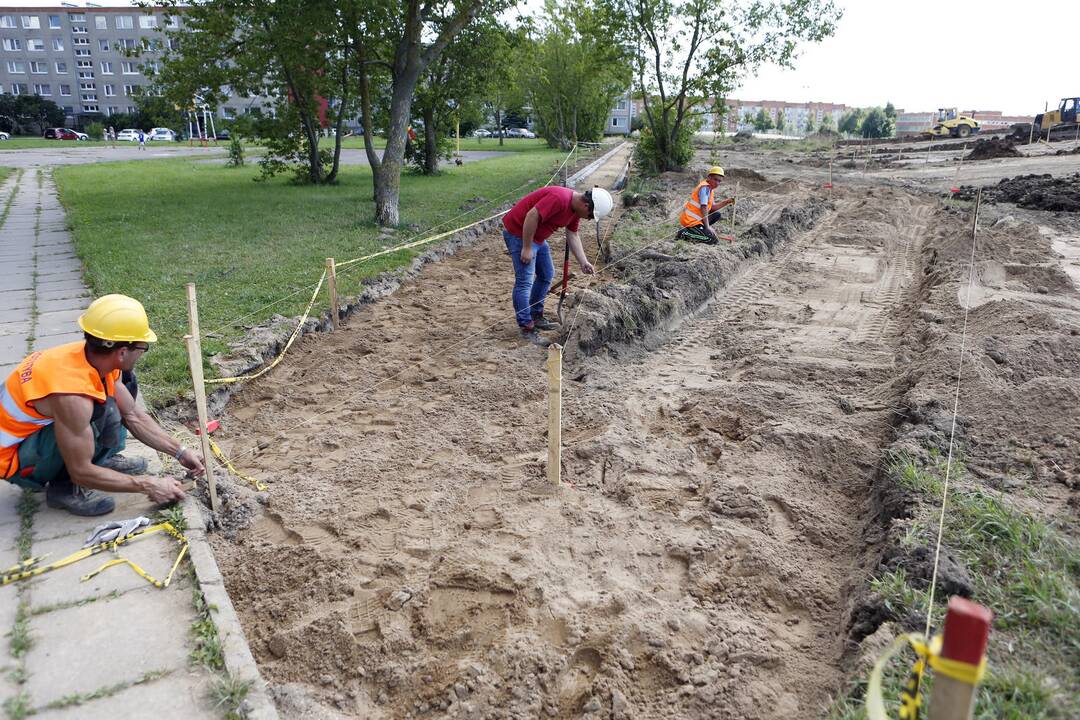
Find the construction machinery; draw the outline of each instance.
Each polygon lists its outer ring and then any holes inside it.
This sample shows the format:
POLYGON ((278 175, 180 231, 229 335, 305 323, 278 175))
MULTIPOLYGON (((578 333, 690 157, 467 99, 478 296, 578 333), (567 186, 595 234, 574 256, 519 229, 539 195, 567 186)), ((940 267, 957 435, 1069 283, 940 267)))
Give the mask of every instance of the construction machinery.
POLYGON ((958 113, 957 108, 940 108, 935 116, 933 126, 923 134, 931 138, 938 137, 953 137, 966 138, 979 131, 979 124, 973 117, 958 113))
POLYGON ((1080 128, 1080 117, 1077 112, 1080 107, 1080 97, 1062 98, 1057 109, 1036 115, 1034 122, 1034 137, 1044 139, 1072 139, 1080 128))

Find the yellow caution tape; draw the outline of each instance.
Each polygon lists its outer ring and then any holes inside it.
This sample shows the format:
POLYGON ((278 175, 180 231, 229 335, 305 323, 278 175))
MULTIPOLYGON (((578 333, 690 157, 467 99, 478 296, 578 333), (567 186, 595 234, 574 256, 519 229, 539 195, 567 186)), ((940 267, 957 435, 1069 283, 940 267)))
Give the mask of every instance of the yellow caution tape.
POLYGON ((205 384, 228 384, 246 380, 256 379, 275 367, 280 363, 300 332, 308 318, 327 275, 325 269, 317 284, 310 301, 295 329, 284 347, 277 356, 270 364, 253 374, 226 378, 213 378, 204 380, 205 384))
POLYGON ((883 698, 882 677, 885 666, 905 646, 910 646, 916 655, 909 678, 901 695, 901 705, 899 717, 903 720, 917 720, 923 703, 921 692, 922 680, 927 666, 944 675, 971 685, 979 684, 985 673, 986 657, 977 665, 941 657, 942 636, 935 636, 928 644, 921 633, 910 633, 899 636, 892 645, 875 663, 869 679, 866 696, 866 707, 869 720, 890 720, 883 698))
POLYGON ((337 269, 407 249, 418 247, 486 222, 503 216, 510 210, 506 210, 461 227, 404 244, 385 249, 368 255, 341 262, 334 265, 337 269))
POLYGON ((267 486, 256 478, 246 475, 237 470, 213 439, 208 437, 211 450, 215 456, 231 473, 252 485, 256 490, 263 491, 268 490, 267 486))
POLYGON ((162 581, 155 579, 130 560, 119 558, 107 562, 96 570, 81 577, 81 581, 86 581, 106 569, 118 564, 128 564, 142 577, 155 586, 162 589, 168 586, 181 560, 186 553, 189 545, 187 538, 169 523, 165 522, 136 531, 126 536, 81 549, 55 562, 42 566, 36 564, 48 556, 41 556, 22 561, 0 574, 0 586, 41 575, 47 572, 67 566, 107 550, 115 550, 121 545, 129 541, 161 531, 168 533, 180 542, 181 549, 167 577, 162 581))

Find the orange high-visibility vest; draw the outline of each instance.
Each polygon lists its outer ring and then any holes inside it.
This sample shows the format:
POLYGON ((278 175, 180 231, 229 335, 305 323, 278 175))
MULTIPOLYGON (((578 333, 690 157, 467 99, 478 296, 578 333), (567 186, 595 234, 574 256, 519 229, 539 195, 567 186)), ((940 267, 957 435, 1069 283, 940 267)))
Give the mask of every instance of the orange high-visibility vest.
POLYGON ((708 214, 713 206, 714 202, 713 189, 710 188, 707 205, 703 212, 698 199, 699 194, 702 187, 707 187, 709 183, 705 180, 701 180, 695 188, 685 205, 680 217, 680 221, 683 227, 690 227, 702 224, 704 215, 708 214))
POLYGON ((53 422, 53 418, 43 415, 34 409, 34 402, 53 394, 77 394, 89 397, 100 404, 114 394, 115 382, 120 378, 120 370, 113 371, 103 380, 98 372, 86 359, 84 341, 77 341, 32 354, 25 358, 9 376, 0 389, 0 477, 11 478, 18 470, 18 446, 26 438, 53 422))

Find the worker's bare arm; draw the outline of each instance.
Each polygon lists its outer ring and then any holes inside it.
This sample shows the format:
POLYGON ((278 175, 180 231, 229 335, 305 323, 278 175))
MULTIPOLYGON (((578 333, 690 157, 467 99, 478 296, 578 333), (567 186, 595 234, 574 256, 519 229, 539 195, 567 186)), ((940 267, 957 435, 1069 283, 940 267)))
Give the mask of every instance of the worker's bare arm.
MULTIPOLYGON (((139 407, 125 386, 118 383, 115 389, 115 398, 125 426, 139 440, 151 448, 175 458, 182 446, 179 442, 167 434, 148 414, 145 410, 139 407)), ((178 458, 179 462, 196 476, 204 473, 203 461, 196 452, 187 449, 178 458)))
POLYGON ((588 274, 592 274, 596 271, 593 266, 589 261, 585 252, 578 232, 566 229, 566 240, 570 248, 578 262, 583 273, 588 274))

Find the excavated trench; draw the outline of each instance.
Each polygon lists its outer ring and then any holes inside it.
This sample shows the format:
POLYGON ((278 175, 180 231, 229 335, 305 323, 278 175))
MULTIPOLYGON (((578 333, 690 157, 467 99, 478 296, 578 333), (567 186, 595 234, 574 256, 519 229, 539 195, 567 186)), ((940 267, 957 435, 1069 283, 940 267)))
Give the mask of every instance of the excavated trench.
MULTIPOLYGON (((878 559, 883 519, 875 483, 882 449, 895 440, 895 409, 912 383, 899 363, 924 288, 921 254, 937 201, 887 187, 838 190, 830 204, 816 186, 775 178, 747 185, 734 246, 685 246, 673 242, 671 228, 618 252, 604 283, 581 293, 578 333, 569 339, 563 413, 563 488, 545 483, 547 389, 543 349, 519 342, 509 306, 510 267, 500 237, 492 232, 356 314, 337 333, 304 337, 276 370, 232 399, 221 444, 271 488, 256 499, 232 489, 229 533, 214 535, 214 547, 253 650, 284 717, 601 717, 624 718, 713 717, 781 718, 818 713, 840 687, 847 666, 857 591, 878 559)), ((663 180, 661 206, 647 221, 661 220, 694 182, 690 175, 663 180)), ((624 213, 619 232, 634 224, 624 213)))

